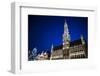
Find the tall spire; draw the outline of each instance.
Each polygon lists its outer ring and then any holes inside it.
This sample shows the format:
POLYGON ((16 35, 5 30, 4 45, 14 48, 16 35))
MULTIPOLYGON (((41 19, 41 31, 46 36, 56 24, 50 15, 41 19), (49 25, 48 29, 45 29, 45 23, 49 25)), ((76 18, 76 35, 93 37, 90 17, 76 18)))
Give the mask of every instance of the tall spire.
POLYGON ((51 54, 53 51, 53 45, 52 43, 51 50, 51 54))
POLYGON ((63 34, 66 38, 69 42, 70 41, 70 37, 68 27, 66 20, 65 19, 64 28, 64 34, 63 34))
POLYGON ((52 43, 51 50, 50 60, 52 60, 52 55, 53 49, 53 45, 52 43))
POLYGON ((64 59, 68 59, 69 58, 69 54, 70 42, 70 36, 67 23, 66 24, 66 20, 65 19, 64 28, 63 41, 63 57, 64 59))
POLYGON ((81 37, 81 39, 83 46, 85 43, 84 39, 82 34, 81 37))

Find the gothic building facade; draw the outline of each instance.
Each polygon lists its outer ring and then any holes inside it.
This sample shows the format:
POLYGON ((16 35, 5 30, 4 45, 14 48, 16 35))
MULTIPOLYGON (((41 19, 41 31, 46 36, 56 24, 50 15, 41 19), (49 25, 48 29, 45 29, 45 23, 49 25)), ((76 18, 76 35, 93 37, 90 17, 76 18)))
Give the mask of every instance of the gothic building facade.
POLYGON ((76 40, 71 42, 70 36, 67 23, 66 22, 65 20, 64 27, 63 40, 62 38, 63 42, 62 45, 57 46, 53 46, 52 44, 51 49, 51 54, 50 58, 51 60, 62 59, 72 59, 87 58, 88 57, 87 46, 87 44, 82 35, 81 34, 80 39, 76 40))
POLYGON ((43 52, 39 54, 36 53, 37 49, 35 47, 32 52, 30 50, 28 53, 29 58, 27 58, 31 61, 32 60, 50 60, 48 59, 52 60, 65 59, 75 59, 84 58, 88 58, 88 52, 87 48, 88 50, 87 44, 82 35, 81 34, 80 39, 73 41, 71 41, 69 32, 67 23, 66 22, 65 20, 64 27, 64 32, 62 36, 63 38, 62 39, 63 43, 62 44, 58 46, 53 46, 52 44, 51 49, 51 53, 49 57, 49 54, 47 52, 43 52))

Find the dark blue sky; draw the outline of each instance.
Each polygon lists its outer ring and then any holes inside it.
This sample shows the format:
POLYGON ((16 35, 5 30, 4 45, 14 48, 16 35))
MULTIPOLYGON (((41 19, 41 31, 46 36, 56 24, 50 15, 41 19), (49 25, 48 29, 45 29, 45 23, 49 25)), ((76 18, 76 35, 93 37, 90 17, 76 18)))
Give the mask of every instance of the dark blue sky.
POLYGON ((28 15, 28 50, 32 50, 33 48, 37 48, 38 52, 40 52, 44 50, 44 51, 46 50, 50 50, 51 48, 52 43, 55 46, 62 44, 62 37, 64 30, 64 23, 66 18, 66 21, 68 25, 69 33, 70 33, 71 41, 73 41, 81 38, 80 37, 82 34, 86 41, 88 40, 88 18, 86 17, 73 17, 65 16, 67 17, 61 16, 50 16, 34 15, 28 15))

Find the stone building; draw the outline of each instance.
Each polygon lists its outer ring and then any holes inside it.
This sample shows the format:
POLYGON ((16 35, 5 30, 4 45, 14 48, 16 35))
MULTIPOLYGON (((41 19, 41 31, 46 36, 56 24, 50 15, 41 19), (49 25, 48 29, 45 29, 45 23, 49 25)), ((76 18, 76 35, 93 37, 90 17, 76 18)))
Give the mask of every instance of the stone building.
POLYGON ((62 45, 57 46, 53 46, 52 44, 51 49, 51 54, 50 58, 51 60, 62 59, 74 59, 85 58, 89 57, 88 56, 87 52, 88 54, 87 49, 87 44, 84 39, 82 35, 81 34, 80 39, 76 40, 71 42, 70 37, 70 36, 67 23, 66 22, 65 20, 64 27, 63 40, 62 38, 63 42, 62 45))

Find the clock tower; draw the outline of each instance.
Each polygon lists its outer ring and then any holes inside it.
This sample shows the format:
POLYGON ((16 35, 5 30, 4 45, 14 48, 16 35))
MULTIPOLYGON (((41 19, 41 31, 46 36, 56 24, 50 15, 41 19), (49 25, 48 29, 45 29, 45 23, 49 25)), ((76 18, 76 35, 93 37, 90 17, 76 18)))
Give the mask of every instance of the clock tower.
POLYGON ((64 59, 68 59, 69 58, 69 54, 70 42, 70 37, 69 33, 68 26, 66 22, 66 21, 65 19, 64 27, 63 40, 63 57, 64 59))

